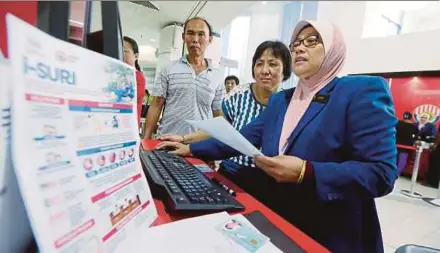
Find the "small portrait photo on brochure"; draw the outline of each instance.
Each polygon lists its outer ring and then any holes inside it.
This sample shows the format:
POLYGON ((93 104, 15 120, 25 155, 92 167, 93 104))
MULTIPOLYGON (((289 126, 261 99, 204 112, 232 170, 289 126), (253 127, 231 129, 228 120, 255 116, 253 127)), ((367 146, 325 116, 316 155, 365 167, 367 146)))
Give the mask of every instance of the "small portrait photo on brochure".
POLYGON ((135 83, 136 85, 135 76, 133 70, 121 64, 109 63, 105 71, 110 75, 108 83, 106 88, 104 88, 104 92, 108 94, 110 102, 117 103, 131 103, 135 97, 135 83))

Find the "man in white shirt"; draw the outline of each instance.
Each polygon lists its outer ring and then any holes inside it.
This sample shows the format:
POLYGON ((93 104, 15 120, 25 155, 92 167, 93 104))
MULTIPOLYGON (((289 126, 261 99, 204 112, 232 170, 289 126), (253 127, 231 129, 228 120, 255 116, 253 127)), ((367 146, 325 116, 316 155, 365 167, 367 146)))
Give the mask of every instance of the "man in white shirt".
POLYGON ((158 131, 159 135, 169 134, 184 135, 193 132, 197 130, 186 122, 186 120, 204 120, 214 117, 221 116, 221 102, 225 94, 225 90, 220 72, 212 64, 209 60, 205 58, 205 51, 212 41, 212 28, 206 20, 199 17, 194 17, 185 22, 182 38, 187 46, 188 54, 184 56, 180 59, 172 62, 167 66, 161 70, 156 82, 151 88, 151 95, 153 99, 148 112, 146 120, 146 128, 144 138, 150 139, 157 125, 161 113, 163 108, 163 112, 158 131))

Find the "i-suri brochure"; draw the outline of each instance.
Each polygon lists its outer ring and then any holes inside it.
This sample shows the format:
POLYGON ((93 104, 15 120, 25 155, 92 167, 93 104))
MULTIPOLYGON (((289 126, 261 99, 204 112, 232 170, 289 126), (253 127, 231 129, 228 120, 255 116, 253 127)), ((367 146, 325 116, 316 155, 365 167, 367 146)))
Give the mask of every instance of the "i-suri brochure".
POLYGON ((146 230, 157 217, 157 213, 150 190, 139 160, 139 139, 136 107, 136 88, 135 69, 122 62, 52 37, 8 13, 7 18, 7 32, 13 89, 12 118, 12 156, 19 185, 34 234, 41 252, 136 252, 136 244, 131 241, 146 230))

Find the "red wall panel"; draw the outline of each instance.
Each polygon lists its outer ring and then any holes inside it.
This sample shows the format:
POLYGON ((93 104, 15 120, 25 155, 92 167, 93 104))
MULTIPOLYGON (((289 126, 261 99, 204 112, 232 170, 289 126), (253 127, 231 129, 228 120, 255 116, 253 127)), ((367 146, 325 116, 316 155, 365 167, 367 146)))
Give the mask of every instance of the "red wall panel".
POLYGON ((400 119, 402 119, 404 112, 411 112, 413 115, 413 121, 416 121, 422 113, 426 113, 430 116, 429 120, 439 126, 440 110, 440 77, 403 77, 401 78, 393 78, 389 79, 396 112, 396 116, 400 119))
POLYGON ((31 24, 36 25, 37 21, 37 7, 38 1, 0 1, 0 49, 4 56, 7 57, 7 49, 6 26, 6 22, 5 17, 6 13, 11 13, 25 21, 31 24))

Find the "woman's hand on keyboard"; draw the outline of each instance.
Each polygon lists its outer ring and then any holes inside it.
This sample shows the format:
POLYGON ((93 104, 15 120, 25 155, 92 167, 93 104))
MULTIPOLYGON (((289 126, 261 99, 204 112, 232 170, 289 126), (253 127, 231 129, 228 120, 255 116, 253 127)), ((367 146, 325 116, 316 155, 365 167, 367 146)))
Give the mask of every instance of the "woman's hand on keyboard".
POLYGON ((176 142, 182 143, 184 139, 184 137, 180 135, 170 135, 166 134, 168 135, 163 135, 158 137, 157 139, 161 141, 165 141, 176 142))
POLYGON ((171 154, 175 154, 181 156, 191 156, 189 145, 180 143, 178 142, 165 141, 163 142, 162 142, 154 149, 169 150, 170 155, 171 154))

